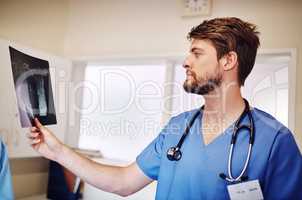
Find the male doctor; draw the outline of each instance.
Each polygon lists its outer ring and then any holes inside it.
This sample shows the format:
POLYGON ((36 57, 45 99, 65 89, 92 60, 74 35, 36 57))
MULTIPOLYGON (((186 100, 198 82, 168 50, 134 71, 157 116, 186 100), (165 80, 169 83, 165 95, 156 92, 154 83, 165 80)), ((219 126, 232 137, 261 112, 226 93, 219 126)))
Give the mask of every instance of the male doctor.
MULTIPOLYGON (((302 160, 301 155, 292 133, 272 116, 256 108, 246 107, 245 101, 241 95, 240 89, 253 67, 259 44, 259 40, 255 25, 236 18, 216 18, 211 20, 207 20, 195 27, 189 32, 188 37, 191 43, 189 53, 183 64, 187 76, 183 86, 186 91, 202 95, 205 100, 204 108, 186 112, 171 118, 169 122, 159 135, 143 150, 134 163, 126 167, 117 167, 99 164, 83 157, 73 151, 57 139, 52 132, 35 120, 36 126, 32 128, 29 137, 35 150, 47 158, 56 161, 80 177, 85 181, 103 190, 125 196, 135 193, 156 179, 157 183, 156 199, 186 200, 201 199, 211 200, 236 198, 243 199, 286 199, 302 199, 302 160), (254 126, 254 143, 247 167, 244 174, 245 178, 235 181, 228 181, 222 174, 228 175, 228 160, 230 145, 235 123, 246 110, 252 115, 254 126), (167 153, 170 148, 176 146, 187 126, 197 112, 195 119, 181 148, 182 155, 181 159, 172 161, 168 158, 167 153)), ((231 172, 234 177, 238 177, 243 168, 248 153, 249 135, 247 130, 240 130, 235 146, 232 158, 231 172)), ((250 121, 247 112, 240 123, 249 125, 250 121)))
POLYGON ((14 199, 13 195, 13 191, 12 186, 11 177, 9 165, 9 161, 6 149, 3 143, 0 138, 0 199, 3 200, 12 200, 14 199))

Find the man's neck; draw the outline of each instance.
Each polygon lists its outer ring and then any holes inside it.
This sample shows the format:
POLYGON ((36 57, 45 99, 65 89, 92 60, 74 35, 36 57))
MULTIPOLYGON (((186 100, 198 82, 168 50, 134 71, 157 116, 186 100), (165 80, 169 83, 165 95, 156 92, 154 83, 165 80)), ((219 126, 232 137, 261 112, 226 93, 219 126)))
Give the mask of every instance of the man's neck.
POLYGON ((212 122, 216 123, 221 122, 226 126, 235 121, 240 115, 243 112, 245 105, 244 101, 241 95, 240 88, 240 86, 236 84, 231 85, 233 86, 222 86, 218 88, 214 91, 209 94, 204 96, 205 102, 204 112, 204 116, 208 122, 212 122))

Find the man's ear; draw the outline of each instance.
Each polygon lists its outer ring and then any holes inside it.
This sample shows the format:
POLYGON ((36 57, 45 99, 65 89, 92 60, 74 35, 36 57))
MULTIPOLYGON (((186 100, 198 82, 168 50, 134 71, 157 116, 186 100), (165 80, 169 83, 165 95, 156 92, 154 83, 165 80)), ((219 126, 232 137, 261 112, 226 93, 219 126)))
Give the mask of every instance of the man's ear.
POLYGON ((232 51, 229 52, 223 56, 220 60, 222 66, 224 70, 228 71, 233 69, 238 65, 237 54, 236 52, 232 51))

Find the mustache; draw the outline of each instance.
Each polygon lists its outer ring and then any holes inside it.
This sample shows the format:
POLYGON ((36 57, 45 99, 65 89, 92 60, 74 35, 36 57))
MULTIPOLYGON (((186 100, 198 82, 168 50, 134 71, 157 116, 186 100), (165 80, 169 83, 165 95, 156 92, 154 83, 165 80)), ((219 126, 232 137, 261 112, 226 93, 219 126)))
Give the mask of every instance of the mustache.
POLYGON ((196 78, 196 73, 188 69, 186 71, 186 75, 189 76, 194 76, 192 77, 196 78))

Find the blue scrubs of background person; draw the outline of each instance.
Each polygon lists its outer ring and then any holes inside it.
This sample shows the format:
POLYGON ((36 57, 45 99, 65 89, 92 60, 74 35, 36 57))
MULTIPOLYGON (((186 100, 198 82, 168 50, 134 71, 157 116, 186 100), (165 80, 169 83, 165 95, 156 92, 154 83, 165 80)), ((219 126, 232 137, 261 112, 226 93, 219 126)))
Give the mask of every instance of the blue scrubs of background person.
MULTIPOLYGON (((227 174, 228 151, 230 146, 231 137, 233 130, 233 126, 228 127, 225 132, 219 136, 213 141, 207 145, 204 144, 201 129, 202 113, 195 121, 182 147, 182 160, 170 162, 167 158, 167 152, 169 148, 176 145, 189 122, 196 110, 183 113, 172 118, 168 124, 159 135, 137 158, 137 164, 148 177, 158 181, 156 199, 190 200, 199 199, 215 200, 218 199, 229 199, 227 188, 228 183, 219 177, 220 172, 227 174)), ((270 115, 254 107, 251 111, 255 125, 255 141, 247 171, 248 180, 259 180, 264 197, 264 199, 302 199, 302 157, 294 138, 289 130, 270 115)), ((234 151, 232 172, 237 177, 243 167, 247 152, 249 136, 247 130, 241 130, 238 136, 234 151)), ((248 117, 246 116, 242 123, 249 125, 248 117)))
POLYGON ((0 139, 0 199, 3 200, 10 200, 14 199, 12 186, 10 169, 9 166, 9 161, 7 152, 5 147, 2 141, 0 139))

